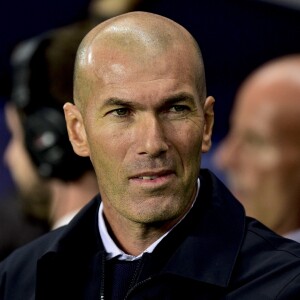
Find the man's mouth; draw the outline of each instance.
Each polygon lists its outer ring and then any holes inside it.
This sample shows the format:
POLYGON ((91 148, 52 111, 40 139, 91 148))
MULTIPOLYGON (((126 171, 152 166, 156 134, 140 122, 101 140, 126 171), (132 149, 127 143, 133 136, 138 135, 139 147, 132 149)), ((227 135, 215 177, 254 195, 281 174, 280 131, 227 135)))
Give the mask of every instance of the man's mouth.
POLYGON ((136 178, 139 178, 137 179, 148 180, 153 180, 159 177, 160 176, 140 176, 136 178))
POLYGON ((173 172, 175 171, 167 170, 159 170, 155 171, 146 171, 138 173, 130 177, 133 179, 137 179, 152 180, 156 179, 160 177, 163 177, 168 176, 175 173, 173 172))

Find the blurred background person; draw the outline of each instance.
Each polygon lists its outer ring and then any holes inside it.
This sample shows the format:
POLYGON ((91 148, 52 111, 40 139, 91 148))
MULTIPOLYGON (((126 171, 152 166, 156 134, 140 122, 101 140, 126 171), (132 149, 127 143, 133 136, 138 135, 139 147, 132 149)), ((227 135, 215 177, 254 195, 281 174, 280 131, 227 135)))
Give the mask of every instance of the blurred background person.
POLYGON ((12 56, 13 78, 13 88, 10 102, 5 106, 5 114, 8 126, 11 130, 12 138, 6 149, 4 159, 20 192, 24 205, 28 211, 38 218, 47 218, 51 228, 55 228, 62 224, 67 216, 72 216, 97 192, 95 175, 89 160, 81 158, 74 154, 68 138, 62 107, 65 102, 72 98, 72 79, 73 61, 69 54, 76 51, 76 44, 66 39, 62 40, 60 34, 55 33, 48 34, 23 42, 17 47, 12 56))
POLYGON ((48 230, 54 229, 68 223, 72 218, 98 191, 95 174, 90 161, 77 156, 73 151, 68 138, 62 107, 64 103, 72 98, 72 84, 73 60, 77 47, 74 38, 66 39, 59 31, 49 33, 24 42, 17 46, 12 56, 12 64, 13 86, 10 102, 5 106, 5 113, 6 121, 11 133, 11 139, 5 151, 4 158, 20 195, 20 203, 18 207, 14 204, 16 200, 9 199, 1 213, 4 217, 1 222, 6 222, 1 225, 0 246, 1 259, 8 255, 12 250, 44 233, 48 230), (33 220, 39 220, 34 223, 35 227, 43 226, 41 231, 34 230, 35 234, 27 234, 27 238, 20 239, 24 234, 29 222, 33 224, 33 220), (16 217, 7 220, 8 211, 16 217), (15 213, 11 210, 15 208, 15 213), (15 226, 21 222, 20 226, 15 226))
POLYGON ((0 260, 4 259, 7 255, 15 249, 41 235, 49 231, 49 224, 47 218, 49 204, 50 190, 45 181, 39 177, 33 165, 25 148, 23 130, 16 112, 8 107, 6 109, 6 123, 11 135, 11 137, 4 153, 4 161, 9 167, 16 183, 19 187, 20 193, 13 193, 8 197, 0 201, 0 260))
POLYGON ((244 205, 247 215, 256 218, 279 234, 300 242, 300 54, 281 57, 268 62, 249 75, 240 88, 237 93, 232 113, 230 118, 231 124, 230 131, 214 153, 214 160, 217 167, 225 173, 226 182, 233 193, 244 205))

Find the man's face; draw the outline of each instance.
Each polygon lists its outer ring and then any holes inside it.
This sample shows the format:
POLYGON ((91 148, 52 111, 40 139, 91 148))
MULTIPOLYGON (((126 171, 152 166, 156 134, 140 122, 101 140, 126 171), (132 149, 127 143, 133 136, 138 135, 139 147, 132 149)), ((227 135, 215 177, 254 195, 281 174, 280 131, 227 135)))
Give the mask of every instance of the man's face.
POLYGON ((35 167, 32 162, 25 146, 23 128, 17 111, 14 106, 6 105, 5 112, 6 124, 11 134, 11 138, 5 150, 4 159, 8 167, 16 186, 20 192, 24 207, 27 213, 37 218, 46 220, 48 217, 48 212, 50 200, 50 191, 46 182, 40 178, 35 167))
POLYGON ((288 104, 292 97, 286 90, 278 91, 273 86, 272 91, 268 89, 244 92, 237 100, 231 119, 231 130, 216 152, 215 157, 217 165, 224 170, 228 178, 228 184, 233 193, 244 204, 247 214, 258 219, 274 230, 283 230, 283 224, 287 224, 293 214, 299 213, 300 179, 300 141, 299 110, 296 106, 288 104), (283 98, 282 92, 287 98, 283 98))
POLYGON ((151 223, 177 219, 189 208, 195 194, 197 177, 199 172, 201 153, 209 150, 212 120, 207 121, 207 114, 212 114, 213 100, 210 96, 204 105, 200 103, 199 92, 196 88, 196 77, 194 68, 184 68, 185 63, 191 65, 189 58, 181 58, 182 64, 173 63, 179 59, 178 54, 167 53, 152 61, 145 66, 131 61, 127 63, 127 57, 121 59, 117 62, 111 63, 107 62, 106 72, 97 73, 96 65, 92 72, 97 78, 90 88, 89 98, 84 100, 87 105, 83 113, 83 119, 89 154, 96 171, 106 216, 111 221, 120 218, 140 223, 151 223))

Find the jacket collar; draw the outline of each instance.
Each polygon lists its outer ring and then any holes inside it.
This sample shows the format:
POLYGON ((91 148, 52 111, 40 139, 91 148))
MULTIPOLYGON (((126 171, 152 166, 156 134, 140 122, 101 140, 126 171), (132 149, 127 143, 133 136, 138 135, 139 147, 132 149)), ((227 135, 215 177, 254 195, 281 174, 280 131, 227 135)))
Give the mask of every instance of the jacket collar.
MULTIPOLYGON (((196 202, 193 208, 182 222, 158 245, 153 254, 151 261, 156 264, 149 269, 161 266, 160 261, 165 266, 160 273, 169 273, 224 287, 228 285, 244 236, 245 218, 244 209, 217 178, 207 170, 201 169, 201 188, 196 202)), ((84 257, 90 257, 99 252, 104 252, 102 243, 99 235, 97 214, 100 203, 100 197, 96 196, 71 222, 70 224, 62 229, 48 249, 41 261, 42 265, 53 261, 52 256, 64 258, 58 260, 69 268, 70 262, 79 261, 84 257), (67 263, 63 262, 67 256, 67 263)))
POLYGON ((201 189, 194 207, 182 222, 157 248, 155 254, 160 261, 160 253, 168 253, 169 256, 171 249, 177 249, 171 256, 163 271, 166 272, 223 287, 226 287, 229 283, 233 269, 243 241, 245 226, 245 214, 242 205, 234 198, 223 184, 208 170, 201 169, 201 189), (189 232, 188 236, 185 232, 189 232))
POLYGON ((75 255, 76 252, 89 251, 95 251, 100 247, 102 243, 99 235, 98 226, 98 215, 97 215, 101 200, 99 195, 96 195, 71 221, 69 224, 59 228, 53 231, 55 238, 49 246, 45 254, 52 253, 57 253, 62 254, 66 252, 67 254, 72 253, 75 255))
POLYGON ((91 289, 87 292, 93 295, 99 293, 92 290, 99 288, 99 278, 101 278, 101 272, 99 267, 104 253, 101 249, 102 248, 97 223, 97 213, 100 202, 99 196, 97 196, 80 211, 68 225, 60 228, 50 233, 54 238, 48 246, 46 250, 37 263, 36 299, 50 300, 55 299, 83 299, 83 288, 89 284, 91 289), (96 276, 89 278, 86 276, 92 271, 96 276))

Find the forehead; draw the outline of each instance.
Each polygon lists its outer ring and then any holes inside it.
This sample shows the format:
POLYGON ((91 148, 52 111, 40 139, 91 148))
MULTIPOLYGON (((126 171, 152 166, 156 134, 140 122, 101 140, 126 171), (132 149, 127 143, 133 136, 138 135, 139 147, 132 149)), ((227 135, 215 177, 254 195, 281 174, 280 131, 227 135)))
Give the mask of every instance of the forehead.
MULTIPOLYGON (((199 60, 194 50, 187 47, 181 43, 170 44, 160 43, 158 47, 151 44, 153 41, 144 37, 142 44, 140 38, 135 40, 135 37, 128 38, 125 43, 122 36, 119 41, 117 38, 110 40, 102 46, 100 41, 93 48, 88 55, 90 64, 90 67, 94 69, 95 73, 99 78, 107 79, 113 79, 108 76, 116 76, 121 75, 123 80, 125 75, 129 76, 138 73, 139 75, 150 76, 152 75, 156 76, 159 74, 165 75, 169 71, 171 72, 180 68, 184 71, 195 71, 195 68, 198 67, 197 61, 199 60)), ((154 41, 157 45, 159 43, 154 41)))
POLYGON ((291 92, 291 90, 284 88, 279 85, 275 86, 271 86, 264 87, 256 87, 246 89, 238 95, 231 119, 233 127, 238 130, 251 130, 261 136, 264 136, 277 141, 289 143, 295 142, 298 136, 300 139, 300 97, 296 94, 291 92))
POLYGON ((231 118, 231 123, 232 129, 236 131, 241 133, 246 132, 251 132, 260 136, 268 138, 273 138, 276 136, 277 132, 278 111, 279 107, 272 104, 272 101, 265 95, 253 91, 239 94, 236 100, 231 118))
POLYGON ((193 94, 197 93, 196 85, 198 79, 196 75, 195 64, 184 48, 179 51, 166 51, 162 52, 158 55, 142 55, 140 58, 135 56, 132 52, 121 51, 120 49, 113 49, 109 52, 105 49, 100 49, 93 53, 91 60, 94 62, 90 64, 88 72, 89 82, 91 83, 90 90, 90 94, 91 98, 97 98, 100 92, 102 97, 109 96, 118 96, 117 93, 130 94, 134 93, 146 96, 164 92, 168 93, 180 91, 185 91, 193 94))

